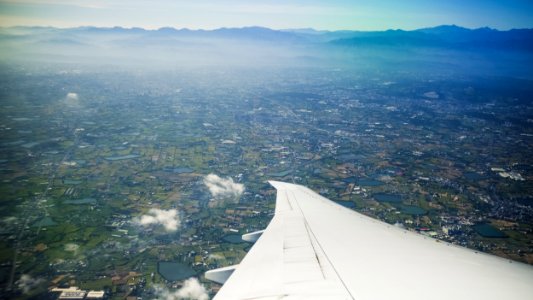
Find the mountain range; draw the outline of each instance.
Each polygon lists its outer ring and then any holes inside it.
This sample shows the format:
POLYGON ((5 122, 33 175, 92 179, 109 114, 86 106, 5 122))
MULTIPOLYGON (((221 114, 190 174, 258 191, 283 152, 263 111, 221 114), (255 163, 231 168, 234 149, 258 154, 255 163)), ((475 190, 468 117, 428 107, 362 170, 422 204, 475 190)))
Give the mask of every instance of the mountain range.
POLYGON ((343 47, 391 46, 400 47, 404 46, 413 47, 432 47, 454 49, 476 48, 497 49, 505 49, 529 52, 533 50, 533 29, 514 29, 506 31, 501 31, 489 28, 469 29, 453 25, 445 25, 415 30, 355 31, 346 30, 338 31, 320 31, 312 29, 295 29, 277 30, 261 27, 223 28, 208 30, 177 29, 170 27, 166 27, 155 30, 115 27, 108 28, 94 27, 81 27, 64 29, 49 27, 12 27, 0 29, 0 43, 9 42, 83 44, 96 40, 118 43, 170 43, 191 42, 203 40, 215 40, 285 44, 324 44, 343 47))

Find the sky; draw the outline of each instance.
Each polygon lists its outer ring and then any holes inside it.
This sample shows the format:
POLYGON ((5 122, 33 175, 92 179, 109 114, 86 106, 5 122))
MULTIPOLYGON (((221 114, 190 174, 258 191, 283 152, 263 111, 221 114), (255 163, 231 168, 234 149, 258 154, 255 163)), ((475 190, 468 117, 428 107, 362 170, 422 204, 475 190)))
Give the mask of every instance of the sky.
POLYGON ((453 24, 469 28, 489 27, 502 30, 514 28, 533 28, 533 1, 529 0, 443 0, 313 0, 309 1, 295 0, 229 0, 153 0, 149 1, 133 0, 0 0, 0 26, 4 27, 17 25, 32 26, 74 27, 83 26, 111 27, 115 26, 154 29, 165 27, 200 29, 212 29, 224 27, 262 26, 274 29, 301 28, 312 28, 322 30, 375 30, 398 29, 410 30, 447 24, 453 24))

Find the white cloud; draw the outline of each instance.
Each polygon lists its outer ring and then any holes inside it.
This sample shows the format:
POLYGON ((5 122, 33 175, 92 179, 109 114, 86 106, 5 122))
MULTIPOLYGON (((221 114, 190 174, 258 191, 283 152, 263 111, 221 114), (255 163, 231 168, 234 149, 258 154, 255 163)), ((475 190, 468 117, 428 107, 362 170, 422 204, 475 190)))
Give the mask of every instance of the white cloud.
POLYGON ((79 98, 77 93, 75 93, 69 92, 66 97, 67 102, 68 101, 70 100, 71 101, 75 101, 79 99, 77 98, 79 98))
POLYGON ((23 274, 20 279, 16 282, 19 289, 21 289, 25 294, 32 290, 33 289, 43 282, 43 279, 35 278, 33 278, 29 275, 25 274, 23 274))
POLYGON ((73 92, 69 92, 62 101, 62 103, 70 107, 77 108, 81 107, 80 106, 80 103, 78 94, 73 92))
POLYGON ((190 278, 186 280, 181 288, 175 291, 170 291, 166 288, 158 285, 155 289, 157 299, 166 300, 178 300, 182 299, 199 300, 206 300, 209 298, 206 290, 204 286, 195 278, 190 278))
POLYGON ((245 189, 243 184, 235 183, 232 178, 222 178, 214 174, 210 174, 205 176, 203 181, 206 186, 209 190, 212 196, 216 199, 223 199, 232 198, 236 199, 241 196, 245 189))
POLYGON ((153 208, 148 211, 148 213, 138 218, 134 218, 134 222, 142 226, 161 225, 164 227, 166 231, 170 232, 175 231, 180 227, 180 221, 177 209, 164 210, 155 208, 153 208))
POLYGON ((64 250, 68 252, 77 252, 79 248, 79 245, 72 243, 68 243, 64 245, 64 250))

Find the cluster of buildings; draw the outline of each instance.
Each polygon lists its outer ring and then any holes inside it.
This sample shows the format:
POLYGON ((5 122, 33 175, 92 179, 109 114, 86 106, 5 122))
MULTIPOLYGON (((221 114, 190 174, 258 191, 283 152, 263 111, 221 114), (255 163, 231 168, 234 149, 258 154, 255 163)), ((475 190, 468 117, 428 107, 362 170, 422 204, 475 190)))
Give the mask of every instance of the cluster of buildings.
POLYGON ((82 290, 75 286, 73 286, 66 288, 60 288, 56 287, 49 290, 52 293, 59 293, 58 299, 72 300, 91 299, 104 299, 106 295, 103 290, 95 291, 97 290, 89 290, 91 291, 82 290))

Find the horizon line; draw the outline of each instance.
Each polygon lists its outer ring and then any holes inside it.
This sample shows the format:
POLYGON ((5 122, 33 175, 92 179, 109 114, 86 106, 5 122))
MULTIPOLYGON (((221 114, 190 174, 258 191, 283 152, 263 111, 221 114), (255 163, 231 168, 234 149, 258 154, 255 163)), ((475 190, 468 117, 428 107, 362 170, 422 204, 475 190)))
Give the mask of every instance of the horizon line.
POLYGON ((122 26, 118 25, 114 26, 108 26, 86 25, 65 27, 48 25, 24 25, 0 26, 1 29, 26 28, 40 28, 63 29, 67 30, 72 29, 95 28, 96 29, 119 29, 132 30, 157 31, 165 29, 172 29, 178 31, 184 30, 193 31, 214 31, 224 29, 240 29, 257 28, 266 29, 274 31, 304 31, 304 30, 320 32, 340 32, 344 31, 365 32, 403 31, 414 31, 442 27, 455 27, 470 30, 474 30, 487 29, 502 32, 517 30, 533 30, 533 28, 512 28, 504 30, 494 28, 489 26, 477 27, 467 27, 454 24, 441 24, 441 25, 422 27, 414 29, 391 28, 385 29, 368 30, 350 29, 338 29, 334 30, 322 29, 318 29, 311 27, 287 28, 276 29, 264 26, 254 25, 250 25, 238 27, 220 27, 207 29, 205 28, 196 28, 165 26, 157 28, 150 28, 134 26, 122 26))

